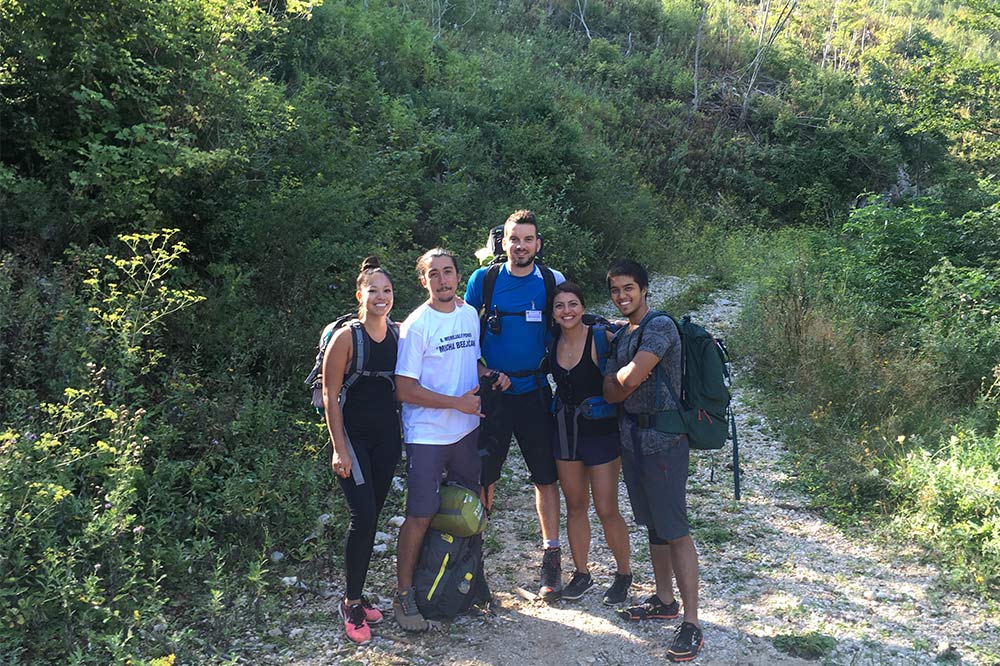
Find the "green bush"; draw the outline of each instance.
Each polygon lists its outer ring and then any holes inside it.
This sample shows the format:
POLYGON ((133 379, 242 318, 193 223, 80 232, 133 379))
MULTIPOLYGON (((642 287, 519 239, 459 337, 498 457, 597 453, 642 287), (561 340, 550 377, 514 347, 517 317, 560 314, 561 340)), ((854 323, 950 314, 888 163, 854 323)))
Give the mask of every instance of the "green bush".
POLYGON ((1000 363, 1000 262, 974 267, 955 266, 948 258, 941 260, 929 273, 925 282, 922 299, 918 308, 922 321, 919 328, 923 349, 945 376, 945 390, 956 395, 961 402, 970 403, 984 386, 987 376, 983 374, 1000 363))
POLYGON ((95 371, 91 388, 67 389, 62 404, 41 403, 33 419, 0 435, 0 512, 4 516, 0 549, 0 576, 5 582, 0 598, 0 651, 19 662, 56 661, 76 652, 77 659, 98 663, 121 661, 136 652, 139 628, 162 620, 162 609, 167 600, 160 590, 161 564, 149 555, 137 489, 146 473, 140 464, 150 438, 143 435, 144 411, 106 405, 103 398, 104 373, 95 371))
POLYGON ((896 465, 892 475, 893 490, 898 494, 902 508, 900 523, 923 538, 944 557, 948 565, 944 569, 955 580, 991 592, 1000 589, 1000 432, 991 437, 979 435, 972 431, 958 430, 934 452, 919 448, 910 452, 896 465))

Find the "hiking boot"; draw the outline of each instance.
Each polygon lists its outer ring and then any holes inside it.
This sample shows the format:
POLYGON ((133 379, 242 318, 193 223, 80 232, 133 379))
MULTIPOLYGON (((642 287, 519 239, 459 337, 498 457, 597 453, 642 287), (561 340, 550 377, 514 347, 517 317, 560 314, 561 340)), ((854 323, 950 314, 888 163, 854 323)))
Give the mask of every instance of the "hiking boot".
POLYGON ((362 596, 361 599, 361 605, 364 610, 366 620, 369 625, 375 625, 380 623, 384 620, 384 616, 380 609, 372 604, 366 597, 362 596))
POLYGON ((679 614, 679 604, 676 599, 669 604, 665 604, 654 594, 639 604, 618 611, 618 615, 623 619, 632 621, 653 620, 666 620, 675 619, 679 614))
POLYGON ((699 627, 689 622, 683 622, 676 630, 667 654, 668 660, 672 662, 684 662, 694 660, 704 643, 703 634, 699 627))
POLYGON ((563 587, 561 577, 561 548, 548 548, 544 550, 540 574, 540 583, 539 596, 543 601, 550 602, 557 600, 561 597, 563 587))
POLYGON ((603 597, 603 604, 608 605, 617 606, 622 604, 627 601, 633 578, 632 574, 624 574, 616 573, 612 584, 606 591, 603 597))
POLYGON ((575 600, 579 599, 589 590, 595 585, 592 576, 588 573, 583 573, 575 571, 570 581, 563 590, 561 597, 565 600, 575 600))
POLYGON ((346 635, 352 642, 363 645, 370 642, 372 637, 371 632, 365 617, 365 611, 360 603, 348 606, 343 599, 339 605, 339 613, 344 625, 346 635))
POLYGON ((416 632, 426 631, 429 627, 427 620, 421 615, 416 605, 414 589, 412 587, 406 590, 396 593, 393 603, 393 609, 395 618, 400 627, 407 631, 416 632))

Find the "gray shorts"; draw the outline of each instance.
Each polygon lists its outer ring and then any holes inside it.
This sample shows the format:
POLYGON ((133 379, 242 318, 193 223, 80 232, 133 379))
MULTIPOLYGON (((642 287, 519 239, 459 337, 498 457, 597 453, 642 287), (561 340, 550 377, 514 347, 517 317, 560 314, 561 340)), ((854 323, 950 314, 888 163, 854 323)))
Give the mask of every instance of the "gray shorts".
MULTIPOLYGON (((632 450, 622 447, 622 467, 629 497, 636 522, 652 530, 660 539, 667 540, 677 539, 690 534, 686 506, 686 485, 689 461, 689 444, 686 436, 679 436, 674 442, 658 451, 636 455, 632 450)), ((624 420, 622 427, 637 427, 624 420)))
POLYGON ((478 493, 481 468, 481 464, 478 447, 478 427, 455 443, 446 445, 406 444, 407 462, 407 494, 406 507, 407 515, 418 517, 430 517, 436 514, 440 505, 440 487, 444 473, 447 469, 447 479, 460 484, 478 493))

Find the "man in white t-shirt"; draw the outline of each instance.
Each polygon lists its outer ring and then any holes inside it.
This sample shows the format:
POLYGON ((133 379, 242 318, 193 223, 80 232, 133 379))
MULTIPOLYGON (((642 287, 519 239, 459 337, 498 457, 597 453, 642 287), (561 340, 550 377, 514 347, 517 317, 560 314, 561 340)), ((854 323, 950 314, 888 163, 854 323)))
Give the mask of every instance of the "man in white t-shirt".
MULTIPOLYGON (((417 262, 417 271, 421 284, 428 291, 429 299, 408 316, 401 326, 395 378, 397 397, 402 403, 403 432, 407 458, 407 517, 400 531, 397 547, 397 592, 393 604, 396 620, 406 631, 424 631, 429 625, 417 609, 413 588, 413 574, 425 533, 440 504, 440 485, 443 473, 447 470, 448 478, 478 492, 481 466, 478 448, 478 427, 482 415, 480 411, 479 380, 493 372, 479 362, 479 312, 456 297, 460 276, 455 256, 439 247, 425 253, 417 262)), ((501 373, 493 385, 506 390, 511 381, 501 373)))

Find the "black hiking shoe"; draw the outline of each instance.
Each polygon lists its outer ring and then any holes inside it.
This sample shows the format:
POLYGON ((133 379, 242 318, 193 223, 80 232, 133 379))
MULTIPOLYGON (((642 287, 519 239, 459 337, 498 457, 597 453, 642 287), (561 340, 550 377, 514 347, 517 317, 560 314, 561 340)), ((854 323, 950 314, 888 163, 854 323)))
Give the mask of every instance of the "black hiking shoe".
POLYGON ((698 654, 704 643, 703 634, 699 627, 689 622, 683 622, 676 630, 667 655, 668 660, 672 662, 684 662, 693 660, 698 654))
POLYGON ((592 576, 588 573, 583 573, 575 571, 570 581, 565 587, 562 592, 562 599, 567 600, 578 600, 589 590, 595 585, 592 576))
POLYGON ((619 610, 618 615, 623 619, 632 621, 655 620, 666 620, 675 619, 679 614, 679 604, 676 599, 669 604, 664 604, 655 593, 640 604, 619 610))
POLYGON ((606 605, 617 606, 627 601, 633 578, 632 574, 624 574, 616 573, 612 585, 608 588, 603 596, 603 603, 606 605))
POLYGON ((538 596, 544 601, 549 602, 558 600, 561 596, 563 588, 561 577, 561 548, 545 548, 540 573, 540 587, 538 596))

